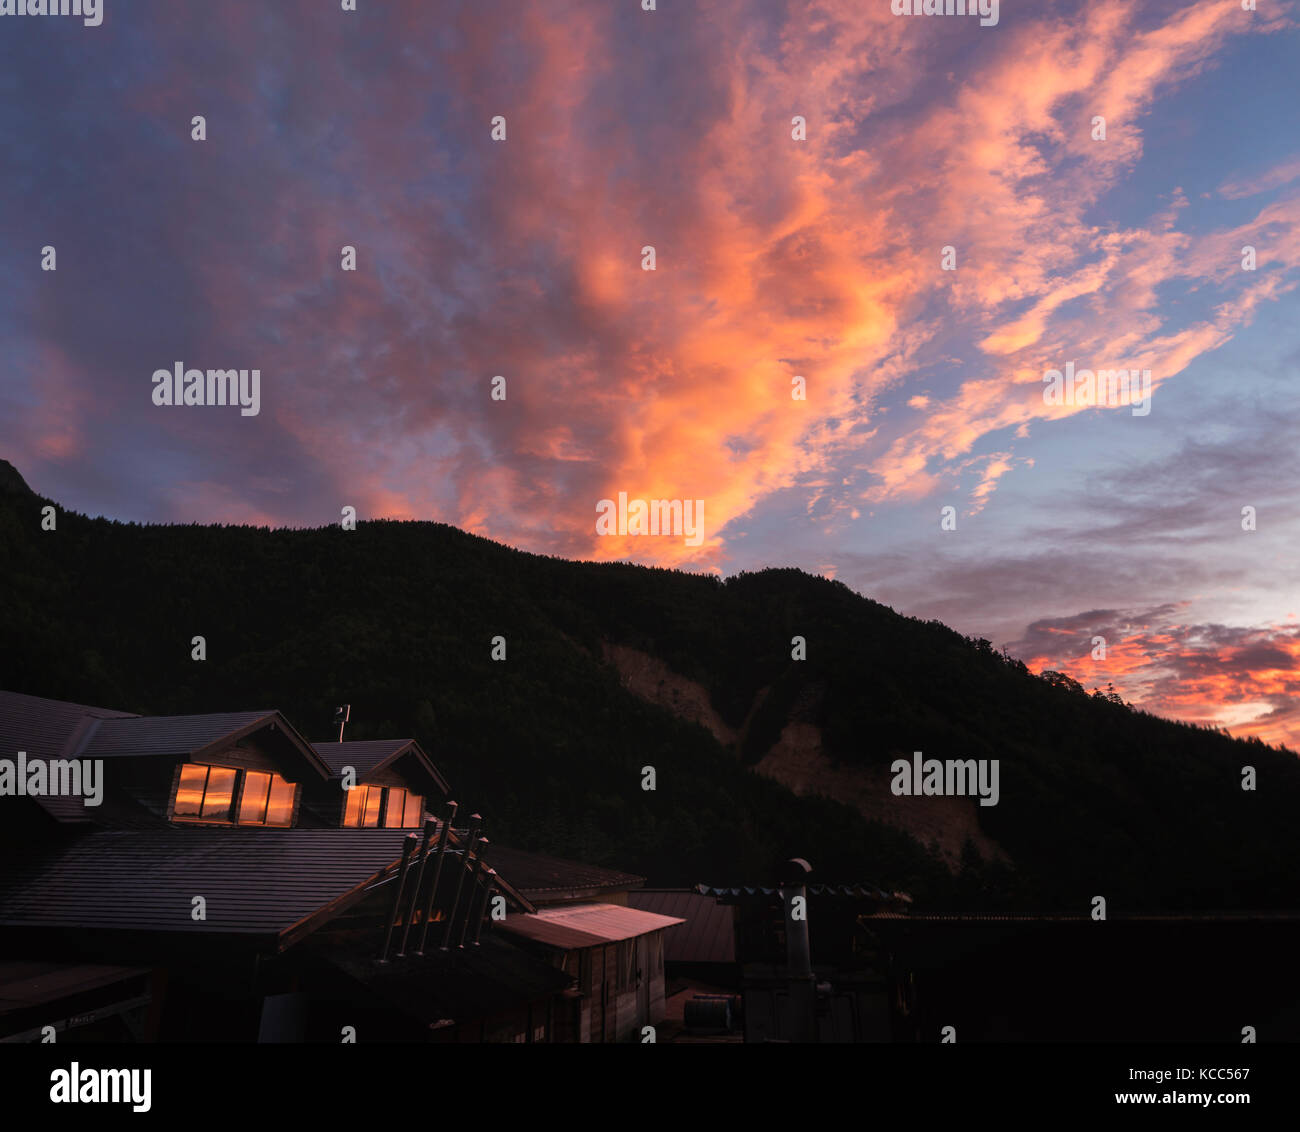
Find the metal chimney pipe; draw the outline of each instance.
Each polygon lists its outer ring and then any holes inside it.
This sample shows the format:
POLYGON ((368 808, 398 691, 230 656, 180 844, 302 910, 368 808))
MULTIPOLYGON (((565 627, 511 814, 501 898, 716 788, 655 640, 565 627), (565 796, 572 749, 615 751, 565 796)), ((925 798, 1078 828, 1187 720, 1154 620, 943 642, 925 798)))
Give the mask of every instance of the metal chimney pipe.
POLYGON ((462 922, 458 939, 458 948, 463 950, 466 933, 475 908, 479 903, 479 879, 484 863, 483 848, 489 844, 487 837, 480 837, 476 857, 470 880, 470 890, 466 904, 465 916, 462 922))
MULTIPOLYGON (((797 1042, 812 1042, 816 1040, 816 987, 811 965, 807 910, 807 893, 805 884, 799 879, 796 883, 782 885, 781 890, 784 906, 785 930, 787 944, 788 998, 791 1013, 792 1039, 797 1042)), ((811 865, 803 858, 793 858, 790 863, 797 865, 806 874, 811 872, 811 865)))
POLYGON ((469 856, 477 836, 482 818, 478 813, 471 815, 466 840, 461 851, 462 855, 462 867, 458 871, 456 888, 447 921, 440 950, 445 951, 449 950, 450 941, 466 873, 469 868, 469 856))
POLYGON ((446 802, 447 814, 443 820, 440 832, 435 869, 425 908, 419 944, 416 954, 423 956, 427 939, 429 925, 442 868, 450 830, 459 805, 453 800, 446 802))
POLYGON ((386 963, 394 927, 400 908, 401 896, 411 855, 417 844, 417 839, 414 834, 408 834, 403 841, 401 862, 383 946, 379 959, 379 963, 386 963))
POLYGON ((807 915, 807 894, 805 885, 783 886, 781 890, 785 905, 787 960, 790 976, 796 978, 808 978, 812 976, 807 915), (797 900, 801 918, 794 917, 797 900))
POLYGON ((401 958, 405 954, 420 892, 426 865, 428 859, 434 826, 433 821, 425 821, 419 861, 414 882, 411 888, 409 902, 404 922, 404 927, 397 955, 401 958))
POLYGON ((488 867, 486 875, 487 879, 484 887, 482 904, 479 915, 476 920, 473 941, 473 947, 480 947, 480 936, 487 907, 496 888, 495 879, 498 875, 495 869, 488 867))

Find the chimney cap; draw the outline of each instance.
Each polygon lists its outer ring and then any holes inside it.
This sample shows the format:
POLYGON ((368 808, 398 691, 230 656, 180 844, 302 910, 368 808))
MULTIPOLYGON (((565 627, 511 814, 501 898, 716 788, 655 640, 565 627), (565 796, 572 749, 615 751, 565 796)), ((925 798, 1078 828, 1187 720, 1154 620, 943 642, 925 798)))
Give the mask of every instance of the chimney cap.
POLYGON ((808 875, 813 872, 813 867, 804 857, 792 857, 785 861, 779 873, 780 883, 786 885, 801 886, 806 884, 808 875))

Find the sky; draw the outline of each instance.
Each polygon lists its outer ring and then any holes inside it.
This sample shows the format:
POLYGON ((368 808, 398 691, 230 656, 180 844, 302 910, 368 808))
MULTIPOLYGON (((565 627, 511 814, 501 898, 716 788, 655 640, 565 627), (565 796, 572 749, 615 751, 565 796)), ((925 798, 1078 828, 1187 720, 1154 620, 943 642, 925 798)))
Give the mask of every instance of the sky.
POLYGON ((0 16, 0 452, 37 491, 76 511, 130 521, 320 526, 343 515, 439 520, 532 552, 723 573, 790 565, 833 578, 908 615, 934 619, 1155 712, 1300 747, 1300 303, 1300 3, 1232 0, 1001 0, 996 25, 968 16, 894 15, 889 0, 631 0, 379 0, 246 3, 105 0, 98 27, 71 16, 0 16), (154 373, 188 368, 258 370, 259 407, 157 404, 154 373), (699 534, 597 533, 601 501, 691 501, 699 534), (1150 371, 1149 402, 1052 398, 1044 376, 1067 369, 1150 371))

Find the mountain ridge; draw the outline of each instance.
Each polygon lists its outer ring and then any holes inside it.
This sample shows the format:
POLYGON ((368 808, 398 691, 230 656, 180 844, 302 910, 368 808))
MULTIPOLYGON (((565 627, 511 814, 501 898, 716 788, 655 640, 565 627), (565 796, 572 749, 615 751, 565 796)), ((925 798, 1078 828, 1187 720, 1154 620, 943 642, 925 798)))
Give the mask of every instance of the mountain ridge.
POLYGON ((1084 910, 1094 894, 1130 910, 1293 906, 1300 879, 1294 816, 1300 809, 1300 762, 1289 751, 1152 716, 1086 691, 1061 674, 1033 675, 1021 664, 936 622, 908 618, 835 582, 785 567, 721 578, 626 564, 573 562, 526 553, 439 523, 374 520, 346 530, 126 524, 59 511, 56 531, 42 531, 35 495, 0 491, 0 576, 10 597, 0 608, 0 688, 154 714, 278 706, 311 738, 327 738, 334 705, 353 704, 349 738, 416 737, 503 842, 635 870, 656 883, 765 883, 786 856, 809 857, 822 879, 908 890, 931 909, 1084 910), (868 820, 867 813, 923 800, 880 796, 891 761, 917 751, 939 758, 999 759, 1003 794, 997 806, 973 809, 972 837, 934 850, 909 834, 907 821, 868 820), (858 806, 788 789, 771 775, 771 756, 793 724, 817 730, 820 766, 858 806), (690 712, 654 702, 627 685, 617 650, 635 651, 696 688, 690 712), (1241 790, 1242 766, 1255 766, 1259 789, 1241 790), (205 636, 207 660, 190 660, 193 637, 205 636), (792 659, 792 638, 806 639, 807 660, 792 659), (641 789, 645 766, 655 767, 656 790, 641 789), (506 660, 492 660, 495 636, 505 638, 506 660), (697 721, 705 707, 727 731, 697 721))

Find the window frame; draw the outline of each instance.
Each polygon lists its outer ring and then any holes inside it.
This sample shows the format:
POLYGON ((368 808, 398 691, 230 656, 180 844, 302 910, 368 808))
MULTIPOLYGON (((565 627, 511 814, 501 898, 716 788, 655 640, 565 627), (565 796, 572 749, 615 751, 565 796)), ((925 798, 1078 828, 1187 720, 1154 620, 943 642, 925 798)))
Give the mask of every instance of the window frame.
POLYGON ((381 827, 387 829, 405 828, 403 822, 406 799, 409 792, 403 787, 385 786, 382 807, 381 827), (399 793, 401 797, 401 808, 396 815, 397 819, 396 824, 392 824, 394 795, 399 793))
POLYGON ((182 762, 179 766, 174 787, 171 794, 168 815, 169 821, 182 824, 260 828, 292 828, 297 807, 299 783, 291 781, 277 772, 245 767, 234 767, 220 763, 182 762), (209 805, 209 792, 214 772, 233 774, 229 803, 218 817, 205 815, 203 811, 209 805), (202 769, 204 773, 200 789, 197 813, 181 813, 177 808, 188 768, 202 769), (267 776, 267 786, 261 809, 261 820, 247 820, 243 816, 250 775, 267 776), (290 790, 287 822, 270 824, 266 821, 272 795, 279 783, 290 790))
POLYGON ((243 784, 240 792, 238 808, 236 812, 236 820, 237 824, 264 825, 268 808, 273 777, 269 772, 261 771, 246 771, 243 777, 243 784), (249 778, 253 775, 258 775, 266 778, 265 788, 262 792, 260 809, 261 821, 246 821, 244 817, 245 801, 250 797, 248 789, 249 785, 249 778))
POLYGON ((344 792, 344 800, 340 822, 340 828, 363 829, 422 829, 427 800, 425 795, 417 794, 410 786, 390 786, 379 784, 358 782, 344 792), (365 818, 371 803, 371 791, 377 792, 376 817, 374 824, 367 824, 365 818), (350 821, 351 800, 354 795, 360 799, 354 816, 355 820, 350 821), (395 814, 393 807, 397 794, 401 794, 401 806, 395 814), (408 821, 408 812, 414 807, 413 820, 408 821), (390 824, 395 815, 397 824, 390 824))

